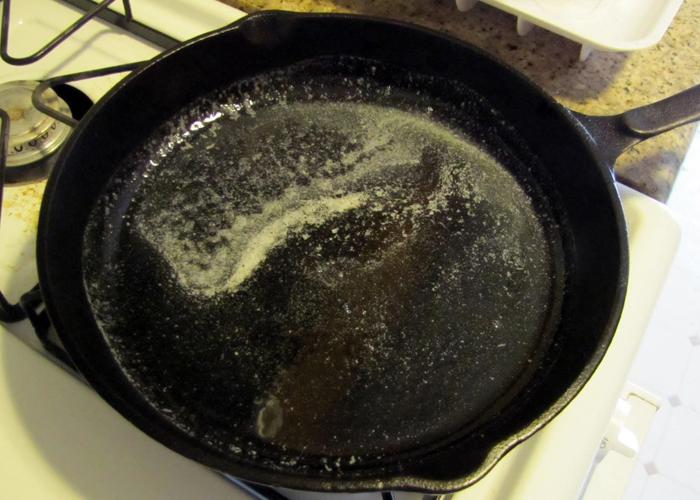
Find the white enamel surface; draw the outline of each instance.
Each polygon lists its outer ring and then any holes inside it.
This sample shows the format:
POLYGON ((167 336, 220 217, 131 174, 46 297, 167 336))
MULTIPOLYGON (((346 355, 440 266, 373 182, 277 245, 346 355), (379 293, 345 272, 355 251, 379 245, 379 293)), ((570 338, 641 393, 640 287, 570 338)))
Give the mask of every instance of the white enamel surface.
POLYGON ((671 270, 629 378, 658 394, 662 404, 639 454, 625 500, 643 500, 689 498, 700 499, 700 317, 698 310, 700 299, 700 202, 700 130, 695 132, 695 137, 681 167, 668 203, 670 209, 674 211, 683 235, 677 257, 671 270))

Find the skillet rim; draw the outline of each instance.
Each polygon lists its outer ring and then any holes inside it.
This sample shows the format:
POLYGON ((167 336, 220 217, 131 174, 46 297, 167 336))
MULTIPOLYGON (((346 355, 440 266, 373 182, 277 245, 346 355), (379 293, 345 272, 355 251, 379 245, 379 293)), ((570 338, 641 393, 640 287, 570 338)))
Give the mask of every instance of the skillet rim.
MULTIPOLYGON (((42 293, 50 317, 60 338, 77 367, 103 399, 146 434, 179 453, 211 467, 255 482, 307 490, 347 492, 374 491, 384 489, 444 493, 463 489, 485 476, 507 452, 539 430, 565 408, 582 388, 598 366, 612 339, 622 311, 627 283, 628 263, 627 233, 620 199, 614 184, 614 178, 593 138, 572 112, 558 103, 540 87, 517 71, 479 48, 443 33, 427 28, 393 20, 364 15, 324 13, 294 13, 283 11, 265 11, 246 16, 232 24, 182 43, 160 54, 119 82, 89 110, 60 152, 55 168, 48 180, 41 207, 37 240, 37 263, 42 293), (61 216, 59 210, 52 210, 52 203, 59 188, 62 173, 71 156, 71 152, 101 108, 125 87, 163 59, 171 57, 184 49, 207 39, 236 30, 265 18, 284 16, 293 18, 340 19, 351 22, 378 23, 402 29, 422 32, 474 53, 479 57, 499 66, 521 85, 528 87, 550 105, 578 134, 584 147, 595 161, 589 168, 598 168, 607 191, 618 235, 619 250, 617 283, 607 322, 595 352, 570 386, 548 409, 524 428, 492 446, 479 467, 457 478, 444 479, 421 475, 420 470, 411 469, 379 479, 375 476, 367 478, 322 477, 286 473, 255 465, 232 461, 171 426, 158 425, 158 419, 136 407, 114 390, 114 385, 104 381, 100 370, 95 370, 68 331, 60 303, 73 297, 57 297, 53 290, 62 286, 55 284, 50 262, 53 250, 50 235, 52 218, 61 216)), ((88 304, 84 289, 75 292, 88 304)))

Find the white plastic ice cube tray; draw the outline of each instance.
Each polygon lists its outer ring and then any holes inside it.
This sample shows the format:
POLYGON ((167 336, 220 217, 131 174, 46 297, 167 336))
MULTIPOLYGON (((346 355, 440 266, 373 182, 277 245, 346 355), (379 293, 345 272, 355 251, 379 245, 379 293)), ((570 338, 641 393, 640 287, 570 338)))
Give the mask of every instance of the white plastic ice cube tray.
MULTIPOLYGON (((661 39, 684 0, 481 0, 487 4, 517 16, 517 30, 520 35, 525 35, 536 25, 575 41, 581 44, 580 60, 585 60, 593 49, 608 51, 630 51, 642 49, 653 45, 661 39)), ((464 11, 473 7, 479 0, 456 0, 458 9, 464 11)))

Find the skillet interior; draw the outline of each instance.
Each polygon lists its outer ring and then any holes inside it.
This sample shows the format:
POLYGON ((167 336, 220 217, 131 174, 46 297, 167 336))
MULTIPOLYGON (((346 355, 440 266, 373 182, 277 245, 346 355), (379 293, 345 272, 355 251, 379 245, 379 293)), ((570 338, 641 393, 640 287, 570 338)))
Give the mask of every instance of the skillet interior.
POLYGON ((366 60, 325 57, 216 91, 174 115, 140 150, 126 158, 92 213, 84 247, 85 275, 89 297, 102 330, 124 370, 155 407, 180 428, 205 440, 224 454, 262 456, 275 463, 304 464, 324 459, 333 467, 378 460, 453 440, 509 403, 531 379, 558 326, 564 282, 563 250, 557 218, 530 172, 535 161, 502 118, 465 87, 366 60))

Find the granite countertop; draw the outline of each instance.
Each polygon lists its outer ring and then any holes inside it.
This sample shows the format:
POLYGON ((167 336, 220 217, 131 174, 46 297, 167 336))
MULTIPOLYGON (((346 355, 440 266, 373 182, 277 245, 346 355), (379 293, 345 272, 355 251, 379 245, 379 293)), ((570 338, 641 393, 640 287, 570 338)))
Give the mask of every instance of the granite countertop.
MULTIPOLYGON (((349 12, 381 16, 410 22, 446 32, 486 50, 520 71, 545 89, 562 104, 576 111, 594 115, 614 114, 664 98, 700 82, 700 0, 686 0, 660 43, 648 49, 627 53, 610 53, 594 51, 585 62, 578 61, 580 45, 537 27, 524 37, 517 36, 514 16, 482 4, 465 13, 457 11, 454 0, 220 0, 247 12, 265 9, 280 9, 294 11, 349 12)), ((625 152, 616 162, 616 173, 619 180, 661 201, 668 198, 680 164, 686 152, 695 127, 688 125, 646 141, 625 152)))

